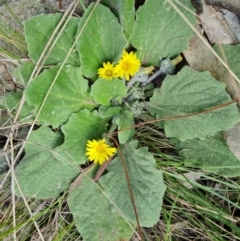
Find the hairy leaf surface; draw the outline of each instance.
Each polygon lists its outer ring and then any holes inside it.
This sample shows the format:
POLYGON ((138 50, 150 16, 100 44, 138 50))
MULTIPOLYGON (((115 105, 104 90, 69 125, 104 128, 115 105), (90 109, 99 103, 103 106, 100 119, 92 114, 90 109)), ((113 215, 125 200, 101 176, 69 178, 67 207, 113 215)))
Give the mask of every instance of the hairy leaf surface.
POLYGON ((102 0, 101 3, 109 7, 118 17, 122 26, 124 27, 124 32, 126 36, 127 39, 129 40, 132 35, 133 25, 134 27, 135 13, 134 0, 102 0))
POLYGON ((177 147, 181 154, 185 159, 184 163, 186 166, 193 167, 201 168, 203 170, 207 172, 211 172, 219 175, 231 177, 235 177, 240 175, 240 162, 234 155, 230 150, 228 146, 223 138, 221 133, 217 133, 214 137, 208 137, 204 140, 196 139, 192 140, 188 140, 184 142, 181 142, 176 139, 172 140, 172 141, 177 147))
POLYGON ((104 106, 109 106, 111 105, 110 101, 115 98, 117 97, 121 97, 122 98, 127 96, 127 88, 124 81, 119 79, 113 79, 109 81, 110 80, 101 79, 96 80, 94 84, 92 85, 91 90, 91 96, 94 98, 95 102, 104 106))
POLYGON ((106 128, 107 124, 105 120, 101 119, 97 111, 89 112, 86 108, 78 113, 73 113, 66 124, 62 126, 62 131, 65 135, 64 144, 57 148, 56 149, 56 153, 58 154, 55 156, 61 160, 63 159, 61 158, 68 159, 70 163, 83 164, 87 161, 86 152, 86 144, 88 140, 97 139, 95 140, 102 139, 102 134, 106 132, 106 128))
POLYGON ((30 83, 25 91, 26 99, 29 105, 33 105, 35 108, 35 115, 38 112, 49 90, 49 94, 38 117, 38 121, 47 125, 51 125, 54 127, 58 127, 66 122, 71 114, 85 108, 92 110, 96 105, 89 93, 88 81, 82 77, 82 73, 80 68, 69 66, 71 65, 67 65, 62 68, 52 89, 50 91, 50 87, 56 75, 59 70, 59 66, 46 70, 41 74, 37 77, 30 83))
POLYGON ((162 204, 162 199, 166 188, 163 181, 162 172, 157 169, 155 161, 152 155, 148 152, 146 147, 141 148, 137 148, 137 140, 121 145, 121 154, 119 151, 117 157, 111 162, 108 168, 108 173, 100 178, 100 182, 105 190, 107 195, 120 210, 124 218, 125 218, 136 225, 136 218, 130 196, 129 186, 128 186, 124 171, 124 167, 121 158, 123 158, 126 166, 126 170, 128 174, 136 208, 139 220, 141 226, 149 227, 154 225, 158 221, 162 204))
MULTIPOLYGON (((79 173, 79 168, 69 163, 67 159, 63 159, 60 161, 54 157, 53 153, 55 148, 63 142, 63 135, 59 132, 53 132, 50 128, 46 127, 42 127, 37 130, 32 132, 30 136, 27 141, 25 148, 26 154, 17 166, 15 170, 15 174, 24 196, 28 197, 44 199, 45 198, 51 198, 56 197, 63 191, 67 190, 69 186, 74 179, 79 173)), ((22 196, 18 188, 15 192, 15 195, 22 196)))
POLYGON ((89 241, 93 241, 106 240, 110 241, 129 240, 133 233, 134 229, 131 224, 126 222, 123 218, 119 216, 118 211, 116 207, 105 193, 104 190, 91 180, 92 176, 92 170, 90 170, 81 175, 78 180, 69 194, 68 201, 69 208, 73 215, 75 223, 79 231, 83 236, 84 240, 89 241))
POLYGON ((122 54, 124 49, 127 45, 127 41, 123 32, 123 29, 116 17, 110 10, 110 9, 100 4, 98 4, 86 25, 83 30, 82 29, 89 15, 92 10, 92 5, 87 9, 78 25, 78 31, 83 31, 82 32, 81 36, 78 40, 77 44, 77 48, 79 52, 82 66, 82 71, 85 76, 91 78, 97 75, 97 70, 102 66, 103 62, 108 62, 106 61, 114 62, 118 61, 118 60, 122 54))
POLYGON ((150 110, 152 114, 156 114, 156 118, 169 118, 163 121, 164 127, 167 137, 176 137, 182 141, 195 138, 204 138, 208 135, 213 135, 217 132, 223 130, 227 130, 239 121, 239 114, 235 102, 227 105, 224 104, 231 102, 230 96, 226 93, 224 84, 217 81, 212 77, 209 72, 198 72, 193 70, 188 67, 184 67, 176 76, 167 76, 162 85, 161 89, 156 89, 153 96, 150 101, 150 110))
MULTIPOLYGON (((136 13, 136 20, 133 31, 133 36, 131 40, 131 44, 137 49, 137 53, 142 62, 145 64, 159 65, 159 60, 165 57, 174 57, 187 48, 189 39, 193 36, 193 32, 190 28, 178 13, 173 8, 168 1, 152 0, 146 0, 145 4, 138 9, 136 13)), ((195 20, 195 16, 191 13, 178 5, 183 15, 194 25, 195 20)), ((181 3, 188 8, 194 10, 189 0, 182 0, 181 3)))
MULTIPOLYGON (((26 21, 24 25, 25 37, 29 52, 29 55, 36 64, 49 40, 52 34, 55 30, 59 22, 62 17, 62 14, 56 14, 50 14, 44 15, 46 14, 35 16, 26 21)), ((80 19, 71 17, 64 29, 60 37, 54 46, 53 45, 53 41, 49 46, 53 46, 50 54, 46 61, 43 63, 46 65, 58 64, 59 62, 63 62, 74 42, 74 38, 77 30, 77 25, 80 19)), ((80 65, 78 53, 75 49, 70 55, 67 60, 65 64, 70 64, 74 66, 78 66, 80 65)), ((56 38, 56 34, 55 37, 53 40, 56 38)), ((47 53, 46 51, 45 57, 47 53)))

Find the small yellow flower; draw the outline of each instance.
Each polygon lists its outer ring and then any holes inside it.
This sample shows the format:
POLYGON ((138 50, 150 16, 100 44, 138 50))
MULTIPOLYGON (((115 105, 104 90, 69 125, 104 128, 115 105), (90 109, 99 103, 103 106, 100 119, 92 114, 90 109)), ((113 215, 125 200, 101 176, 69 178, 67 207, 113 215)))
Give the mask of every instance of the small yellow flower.
POLYGON ((132 52, 128 53, 125 50, 118 64, 116 65, 115 70, 117 74, 117 77, 121 77, 121 78, 125 77, 127 81, 130 79, 130 76, 134 76, 139 70, 141 64, 139 59, 137 58, 136 54, 132 52))
POLYGON ((99 68, 98 71, 99 78, 102 78, 108 80, 112 80, 115 76, 116 78, 115 69, 114 65, 109 62, 105 63, 104 61, 103 66, 103 68, 99 68))
POLYGON ((112 147, 107 144, 106 143, 106 139, 102 139, 102 140, 95 141, 97 140, 91 140, 93 141, 88 140, 87 144, 86 153, 87 156, 90 161, 94 161, 94 163, 99 163, 100 165, 102 164, 115 154, 116 154, 117 150, 115 147, 112 147))

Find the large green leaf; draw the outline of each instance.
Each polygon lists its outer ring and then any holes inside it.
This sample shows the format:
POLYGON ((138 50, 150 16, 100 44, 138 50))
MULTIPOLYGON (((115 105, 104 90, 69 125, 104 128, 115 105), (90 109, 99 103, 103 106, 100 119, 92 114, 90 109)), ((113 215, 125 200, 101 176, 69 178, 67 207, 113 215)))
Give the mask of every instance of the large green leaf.
POLYGON ((133 26, 134 26, 135 14, 134 0, 102 0, 101 3, 109 7, 118 17, 120 21, 120 22, 124 28, 124 32, 128 40, 129 40, 132 34, 133 26))
POLYGON ((92 176, 93 170, 89 170, 86 172, 82 173, 69 192, 68 203, 70 210, 73 215, 76 226, 79 231, 83 237, 85 241, 97 241, 101 240, 106 241, 111 241, 128 240, 132 235, 135 229, 121 217, 118 215, 118 211, 115 206, 105 193, 104 190, 91 180, 92 176))
MULTIPOLYGON (((54 127, 58 127, 66 122, 71 114, 71 113, 76 112, 84 108, 93 109, 96 105, 92 98, 90 97, 89 90, 88 81, 82 77, 82 74, 80 68, 68 65, 63 67, 52 89, 49 94, 45 103, 38 117, 38 121, 45 123, 47 125, 51 125, 54 127)), ((25 91, 26 99, 29 105, 35 106, 35 113, 37 113, 59 69, 59 66, 46 70, 41 74, 37 77, 30 83, 25 91)))
POLYGON ((92 85, 91 90, 91 97, 92 95, 96 103, 106 106, 110 106, 111 105, 110 101, 115 98, 118 97, 126 97, 127 95, 127 88, 124 81, 119 79, 107 80, 103 79, 99 79, 92 85))
POLYGON ((220 175, 224 176, 235 177, 240 175, 240 162, 234 155, 230 150, 225 141, 222 137, 221 133, 219 133, 214 136, 206 138, 205 140, 196 139, 190 140, 183 142, 178 141, 177 139, 173 139, 172 141, 185 159, 184 163, 187 166, 200 168, 207 172, 211 172, 220 175))
MULTIPOLYGON (((25 147, 26 153, 23 158, 17 166, 15 172, 16 177, 24 195, 24 196, 28 197, 39 198, 50 198, 57 197, 60 193, 68 188, 72 181, 79 173, 79 168, 69 163, 66 159, 61 161, 57 160, 53 155, 54 149, 63 142, 63 135, 59 132, 54 132, 47 127, 42 127, 37 130, 32 132, 28 139, 25 147)), ((21 197, 20 191, 16 188, 15 194, 21 197)))
MULTIPOLYGON (((99 67, 101 67, 103 63, 108 61, 113 62, 118 60, 122 54, 124 49, 127 45, 127 41, 124 35, 122 26, 119 23, 116 17, 110 10, 110 9, 100 4, 95 8, 77 43, 77 48, 80 53, 80 57, 82 65, 82 70, 84 75, 91 78, 97 75, 97 71, 99 67)), ((93 5, 92 3, 84 14, 83 17, 79 23, 78 31, 81 31, 88 17, 92 10, 93 5)))
MULTIPOLYGON (((138 55, 144 64, 148 64, 159 65, 159 60, 163 58, 168 56, 173 57, 177 55, 188 47, 188 43, 189 39, 193 36, 193 32, 190 28, 182 18, 172 7, 167 1, 159 0, 146 0, 145 4, 139 8, 136 14, 136 20, 135 25, 133 31, 133 38, 131 39, 131 43, 138 51, 138 55)), ((194 25, 195 20, 195 16, 190 12, 182 7, 178 6, 186 18, 194 25)), ((182 0, 181 3, 189 9, 193 10, 190 0, 182 0)))
MULTIPOLYGON (((35 16, 26 21, 24 25, 25 37, 29 52, 29 55, 36 64, 38 60, 47 43, 55 29, 57 25, 62 17, 62 14, 49 14, 45 15, 41 15, 35 16)), ((49 56, 44 64, 49 65, 56 64, 63 61, 68 53, 74 42, 74 38, 77 30, 77 24, 80 18, 71 17, 59 39, 58 39, 56 44, 53 48, 49 56)), ((70 55, 66 63, 66 64, 70 64, 74 66, 80 66, 78 53, 75 49, 70 55)))
POLYGON ((209 72, 197 72, 188 67, 184 67, 176 76, 167 76, 163 83, 161 89, 156 89, 153 96, 150 101, 150 110, 152 114, 156 114, 157 118, 173 117, 163 122, 167 137, 176 137, 182 141, 195 138, 204 138, 208 135, 213 135, 217 132, 223 130, 227 130, 239 121, 239 115, 237 107, 235 103, 224 106, 224 105, 218 108, 213 108, 219 105, 224 104, 232 100, 226 92, 224 84, 217 81, 212 77, 209 72))
POLYGON ((86 152, 86 144, 88 140, 97 139, 102 139, 102 134, 106 132, 106 126, 107 124, 105 120, 101 119, 97 111, 89 112, 86 108, 78 113, 73 113, 66 124, 62 126, 62 131, 65 135, 65 139, 64 144, 57 148, 55 153, 57 153, 56 157, 61 160, 62 158, 67 159, 72 163, 82 164, 87 161, 86 152))
POLYGON ((161 171, 157 169, 155 161, 152 155, 148 152, 146 147, 137 149, 137 141, 133 141, 120 146, 122 153, 111 162, 108 168, 108 173, 100 178, 100 182, 105 190, 107 195, 120 210, 124 218, 125 218, 136 225, 136 218, 130 196, 130 189, 131 187, 135 203, 139 221, 141 226, 149 227, 154 225, 159 219, 162 204, 162 200, 165 190, 165 184, 164 184, 161 171), (125 175, 123 164, 120 157, 123 157, 126 165, 126 169, 130 180, 130 187, 128 186, 125 175))

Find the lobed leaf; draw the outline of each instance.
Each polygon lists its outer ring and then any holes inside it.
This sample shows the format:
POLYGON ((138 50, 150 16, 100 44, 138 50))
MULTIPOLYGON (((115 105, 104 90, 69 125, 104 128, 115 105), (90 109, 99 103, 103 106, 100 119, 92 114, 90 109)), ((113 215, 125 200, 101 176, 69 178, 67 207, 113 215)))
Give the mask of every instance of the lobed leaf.
POLYGON ((117 97, 122 97, 122 98, 127 96, 127 88, 124 81, 119 79, 106 80, 104 79, 97 79, 91 87, 91 95, 94 99, 96 103, 105 106, 110 106, 111 104, 111 100, 117 97))
POLYGON ((132 235, 135 229, 121 217, 118 215, 118 211, 115 206, 112 202, 106 195, 103 189, 91 180, 93 171, 91 169, 84 173, 78 178, 77 182, 72 189, 69 194, 68 203, 70 210, 73 215, 76 226, 79 231, 82 235, 85 241, 93 241, 106 240, 111 241, 128 240, 132 235))
POLYGON ((131 187, 135 203, 139 221, 141 226, 150 227, 154 225, 159 219, 162 203, 162 199, 166 188, 163 181, 162 172, 158 170, 153 156, 148 152, 146 147, 142 148, 137 148, 137 141, 132 141, 120 146, 121 152, 119 151, 117 157, 113 159, 108 168, 108 173, 100 178, 99 180, 107 195, 119 209, 121 212, 123 217, 136 225, 136 218, 130 196, 129 187, 130 189, 131 187), (128 174, 130 182, 130 187, 128 185, 125 177, 123 164, 121 158, 123 158, 126 165, 126 170, 128 174))
POLYGON ((86 11, 83 16, 78 26, 78 32, 82 31, 81 37, 78 40, 76 45, 79 52, 82 66, 82 71, 85 76, 91 78, 97 76, 97 69, 101 67, 103 63, 108 61, 112 62, 116 62, 121 56, 125 47, 127 46, 127 41, 123 32, 123 28, 119 23, 116 17, 110 10, 110 9, 100 4, 95 8, 89 20, 85 26, 84 26, 93 8, 93 4, 91 4, 86 11))
MULTIPOLYGON (((90 92, 87 80, 83 78, 80 68, 69 66, 71 65, 65 65, 62 69, 56 80, 56 81, 48 96, 38 117, 38 121, 43 123, 47 125, 51 125, 55 128, 67 122, 68 119, 71 114, 85 108, 92 110, 96 105, 92 98, 90 96, 90 92)), ((60 66, 57 66, 50 69, 46 70, 37 77, 30 83, 25 91, 26 99, 29 105, 33 105, 35 108, 35 114, 37 114, 46 96, 53 81, 59 70, 60 66)))
POLYGON ((102 0, 101 3, 102 4, 108 6, 113 12, 118 17, 121 24, 124 28, 124 32, 126 36, 126 37, 129 41, 131 36, 132 36, 132 32, 134 24, 135 18, 135 11, 134 0, 102 0))
POLYGON ((97 139, 101 139, 103 134, 106 130, 107 122, 100 117, 97 111, 90 112, 86 108, 78 113, 74 113, 70 116, 69 120, 66 124, 62 126, 62 131, 65 136, 65 140, 63 144, 56 149, 56 153, 57 153, 56 157, 60 160, 64 159, 68 159, 72 163, 78 164, 83 164, 87 161, 86 152, 86 144, 88 140, 97 139))
MULTIPOLYGON (((136 13, 136 20, 133 31, 133 35, 131 40, 131 44, 138 50, 137 53, 142 63, 150 65, 159 65, 159 60, 166 57, 174 57, 187 48, 189 39, 193 36, 193 32, 183 19, 169 3, 168 1, 150 0, 146 0, 144 5, 139 8, 136 13)), ((187 10, 183 8, 178 5, 183 15, 194 25, 195 21, 195 16, 187 10)), ((187 8, 193 11, 194 9, 189 0, 182 0, 181 3, 187 8)))
MULTIPOLYGON (((51 36, 63 15, 58 13, 56 14, 44 14, 32 17, 24 23, 25 39, 28 47, 29 55, 35 64, 41 55, 51 36)), ((64 30, 51 51, 50 55, 44 63, 46 65, 50 65, 57 64, 63 61, 67 55, 74 42, 74 38, 77 30, 77 25, 79 21, 79 18, 71 17, 68 22, 64 30)), ((70 64, 74 66, 80 66, 79 58, 78 54, 76 50, 74 50, 67 59, 66 64, 70 64)), ((50 46, 53 44, 51 42, 50 46)))
POLYGON ((167 137, 177 137, 179 140, 184 141, 188 139, 198 138, 202 139, 209 135, 213 135, 217 132, 224 130, 227 130, 239 121, 239 115, 237 107, 235 103, 224 105, 231 100, 230 96, 226 93, 224 84, 217 81, 212 77, 209 72, 197 72, 188 67, 184 67, 176 76, 167 76, 160 90, 156 89, 153 96, 150 101, 149 108, 152 114, 156 115, 157 118, 170 118, 163 121, 164 128, 167 137), (219 108, 213 108, 217 106, 219 108))
POLYGON ((175 138, 171 140, 176 146, 182 156, 185 158, 184 163, 187 166, 200 168, 205 171, 217 174, 222 176, 235 177, 240 176, 240 162, 233 154, 230 150, 225 141, 222 137, 222 133, 218 133, 214 136, 208 137, 204 140, 196 139, 190 140, 184 141, 186 142, 181 142, 175 138))
MULTIPOLYGON (((67 190, 73 179, 79 174, 79 170, 78 166, 71 165, 66 159, 62 159, 62 161, 60 161, 54 157, 53 153, 55 148, 63 142, 63 135, 59 132, 53 132, 50 128, 46 127, 42 127, 37 130, 32 132, 25 146, 26 154, 17 166, 15 170, 16 178, 20 186, 23 193, 26 197, 38 198, 40 199, 57 197, 61 192, 67 190)), ((15 195, 21 196, 19 189, 15 189, 15 195)), ((16 183, 14 188, 17 188, 16 183)))

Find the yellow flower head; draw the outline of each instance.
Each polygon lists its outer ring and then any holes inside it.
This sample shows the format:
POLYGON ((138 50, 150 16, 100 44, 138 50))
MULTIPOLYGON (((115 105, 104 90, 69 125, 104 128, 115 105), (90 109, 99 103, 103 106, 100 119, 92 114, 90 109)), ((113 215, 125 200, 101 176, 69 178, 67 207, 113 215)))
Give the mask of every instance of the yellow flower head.
POLYGON ((103 66, 103 68, 99 68, 98 71, 99 78, 102 78, 108 80, 112 80, 115 76, 116 78, 115 69, 114 65, 109 62, 105 63, 104 61, 103 66))
POLYGON ((102 140, 95 141, 97 140, 91 140, 93 141, 88 140, 87 144, 86 153, 87 156, 90 161, 94 161, 94 163, 99 163, 100 165, 102 164, 115 154, 116 154, 117 150, 115 147, 112 147, 107 144, 106 143, 106 139, 102 139, 102 140))
POLYGON ((141 64, 139 59, 137 58, 136 54, 132 52, 128 53, 125 50, 118 64, 116 65, 115 70, 117 74, 117 77, 121 77, 121 78, 125 77, 127 81, 130 79, 130 76, 134 76, 139 70, 141 64))

